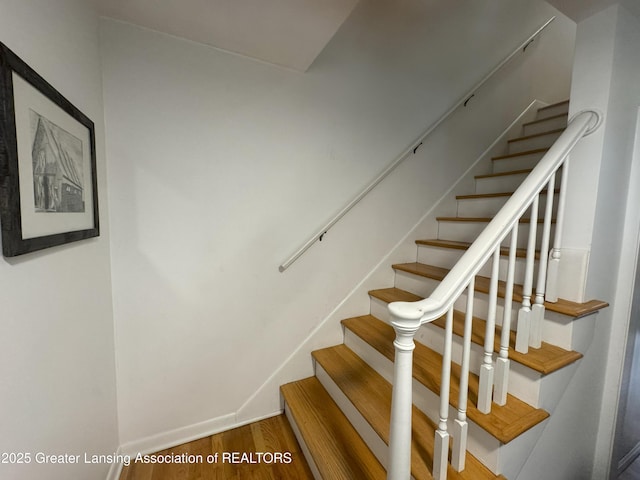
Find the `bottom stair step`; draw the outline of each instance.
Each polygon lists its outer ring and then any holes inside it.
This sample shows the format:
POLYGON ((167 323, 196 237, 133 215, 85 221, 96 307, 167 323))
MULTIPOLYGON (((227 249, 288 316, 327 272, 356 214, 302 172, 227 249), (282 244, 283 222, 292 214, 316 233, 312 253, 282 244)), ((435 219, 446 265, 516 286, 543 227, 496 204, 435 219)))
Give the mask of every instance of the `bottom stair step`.
MULTIPOLYGON (((315 360, 358 411, 384 443, 388 445, 390 424, 390 413, 392 386, 372 368, 345 345, 339 345, 313 352, 313 356, 315 360)), ((432 479, 431 473, 433 464, 433 446, 436 426, 424 413, 414 406, 412 422, 412 476, 417 480, 432 479)), ((457 472, 449 466, 447 479, 452 480, 468 480, 503 479, 504 477, 493 474, 474 457, 468 453, 464 472, 457 472)))
POLYGON ((294 427, 298 429, 311 456, 317 470, 323 479, 332 480, 383 480, 387 477, 385 470, 323 387, 317 378, 312 377, 281 386, 281 390, 290 414, 293 418, 294 427))

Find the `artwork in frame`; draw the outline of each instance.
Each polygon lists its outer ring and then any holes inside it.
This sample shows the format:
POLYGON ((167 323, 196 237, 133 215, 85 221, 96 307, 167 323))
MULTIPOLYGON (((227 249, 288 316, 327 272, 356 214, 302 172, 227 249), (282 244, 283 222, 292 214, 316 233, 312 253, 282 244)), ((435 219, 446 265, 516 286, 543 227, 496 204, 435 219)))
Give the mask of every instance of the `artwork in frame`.
POLYGON ((93 122, 7 47, 0 42, 0 215, 3 256, 11 257, 67 243, 99 236, 99 227, 96 166, 95 131, 93 122))

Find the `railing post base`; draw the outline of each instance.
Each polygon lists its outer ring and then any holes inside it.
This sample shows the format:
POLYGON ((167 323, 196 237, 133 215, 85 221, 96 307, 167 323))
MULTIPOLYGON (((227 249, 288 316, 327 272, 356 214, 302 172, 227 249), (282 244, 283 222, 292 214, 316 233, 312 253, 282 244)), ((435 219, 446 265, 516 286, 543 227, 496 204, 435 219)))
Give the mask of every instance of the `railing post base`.
POLYGON ((395 346, 394 377, 392 395, 389 450, 389 462, 387 476, 387 480, 409 480, 411 476, 411 448, 412 414, 413 363, 414 337, 420 326, 420 319, 411 319, 399 318, 393 314, 391 323, 396 333, 395 346))
POLYGON ((433 465, 433 476, 434 480, 446 480, 447 476, 449 442, 450 436, 448 432, 442 432, 438 429, 435 434, 433 465))
POLYGON ((552 259, 551 257, 548 264, 547 275, 547 280, 545 292, 545 300, 549 302, 553 303, 557 302, 558 298, 557 287, 559 270, 560 260, 560 254, 559 250, 555 249, 552 252, 552 259))
POLYGON ((456 419, 453 426, 453 440, 452 457, 451 462, 453 469, 459 472, 464 470, 465 466, 467 444, 468 426, 467 420, 463 421, 456 419))
POLYGON ((507 396, 508 382, 510 363, 510 359, 501 357, 497 359, 495 367, 496 371, 494 394, 494 400, 497 404, 502 406, 506 404, 507 396))
POLYGON ((478 402, 477 408, 482 414, 487 414, 491 412, 494 377, 494 370, 493 365, 482 364, 480 371, 478 402))
POLYGON ((545 312, 545 308, 544 304, 535 303, 532 307, 531 318, 531 330, 530 335, 529 346, 533 348, 540 348, 542 341, 542 323, 544 319, 545 312))
POLYGON ((518 313, 517 328, 515 350, 520 353, 528 354, 529 341, 531 325, 531 309, 528 307, 521 307, 518 313))

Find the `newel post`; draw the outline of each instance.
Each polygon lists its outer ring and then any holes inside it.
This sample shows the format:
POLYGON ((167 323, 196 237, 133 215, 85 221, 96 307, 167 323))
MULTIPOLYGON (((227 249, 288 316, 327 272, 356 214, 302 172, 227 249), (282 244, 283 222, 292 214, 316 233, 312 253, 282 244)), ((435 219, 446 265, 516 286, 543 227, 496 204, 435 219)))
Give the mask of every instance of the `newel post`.
POLYGON ((421 324, 419 312, 411 312, 413 318, 408 318, 405 312, 401 313, 392 304, 388 307, 392 315, 391 323, 396 333, 396 338, 394 342, 395 352, 394 373, 391 410, 389 450, 389 461, 387 475, 387 480, 409 480, 411 476, 411 445, 412 423, 412 379, 414 340, 415 335, 421 324))

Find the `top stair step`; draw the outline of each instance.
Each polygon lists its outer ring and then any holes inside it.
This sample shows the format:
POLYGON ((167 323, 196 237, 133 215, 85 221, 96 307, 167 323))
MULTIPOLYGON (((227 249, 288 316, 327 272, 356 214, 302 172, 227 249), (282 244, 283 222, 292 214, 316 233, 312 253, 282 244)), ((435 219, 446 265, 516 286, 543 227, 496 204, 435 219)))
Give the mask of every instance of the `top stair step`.
MULTIPOLYGON (((392 387, 386 380, 345 345, 340 345, 313 352, 314 358, 382 440, 388 445, 390 426, 390 410, 392 394, 392 387)), ((412 410, 412 443, 411 468, 412 476, 417 479, 432 479, 433 455, 433 448, 436 426, 424 413, 414 406, 412 410)), ((449 464, 448 469, 448 480, 466 480, 503 479, 503 477, 494 475, 474 457, 467 453, 465 470, 457 473, 449 464)), ((347 477, 355 480, 362 477, 347 477)), ((326 477, 332 479, 341 477, 326 477)))
POLYGON ((346 417, 315 376, 281 386, 281 390, 289 411, 304 440, 315 465, 323 479, 343 479, 386 480, 386 472, 346 417))

